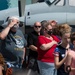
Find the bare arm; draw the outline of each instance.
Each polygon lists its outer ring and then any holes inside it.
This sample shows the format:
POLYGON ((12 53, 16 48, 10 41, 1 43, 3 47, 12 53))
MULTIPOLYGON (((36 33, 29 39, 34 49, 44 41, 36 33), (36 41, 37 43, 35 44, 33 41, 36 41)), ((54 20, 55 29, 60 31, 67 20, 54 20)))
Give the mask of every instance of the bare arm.
POLYGON ((71 66, 71 71, 75 71, 75 68, 72 68, 71 66))
POLYGON ((5 29, 1 32, 0 37, 3 41, 4 40, 8 34, 10 30, 17 22, 18 21, 14 19, 10 22, 12 23, 9 23, 5 29))
POLYGON ((56 69, 57 69, 65 62, 66 58, 65 56, 59 63, 59 57, 58 56, 56 57, 55 55, 55 65, 56 69))
POLYGON ((25 47, 23 51, 22 63, 23 63, 25 57, 26 49, 25 47))
POLYGON ((60 62, 59 60, 59 56, 54 56, 55 64, 56 69, 58 69, 65 61, 67 57, 67 52, 66 52, 65 56, 60 62))
POLYGON ((45 44, 43 44, 39 47, 43 50, 47 50, 53 46, 54 44, 58 44, 57 43, 56 41, 52 41, 52 42, 45 44))
POLYGON ((8 34, 10 30, 10 27, 8 26, 1 32, 0 37, 3 41, 8 34))
POLYGON ((24 59, 26 51, 26 48, 24 48, 23 53, 23 59, 24 59))
MULTIPOLYGON (((67 58, 65 66, 66 67, 69 65, 70 66, 72 62, 72 55, 69 51, 67 58)), ((71 71, 75 71, 75 68, 71 67, 71 71)))
POLYGON ((34 51, 37 51, 37 47, 33 45, 30 45, 29 48, 34 51))
POLYGON ((3 75, 2 71, 3 69, 2 65, 0 65, 0 75, 3 75))

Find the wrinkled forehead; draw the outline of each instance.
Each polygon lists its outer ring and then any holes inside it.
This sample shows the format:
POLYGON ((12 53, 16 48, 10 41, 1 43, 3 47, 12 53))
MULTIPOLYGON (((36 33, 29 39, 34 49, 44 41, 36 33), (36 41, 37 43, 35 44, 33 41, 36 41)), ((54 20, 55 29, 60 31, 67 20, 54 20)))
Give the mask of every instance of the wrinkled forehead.
POLYGON ((36 22, 35 24, 34 22, 34 26, 41 26, 41 23, 40 22, 36 22))

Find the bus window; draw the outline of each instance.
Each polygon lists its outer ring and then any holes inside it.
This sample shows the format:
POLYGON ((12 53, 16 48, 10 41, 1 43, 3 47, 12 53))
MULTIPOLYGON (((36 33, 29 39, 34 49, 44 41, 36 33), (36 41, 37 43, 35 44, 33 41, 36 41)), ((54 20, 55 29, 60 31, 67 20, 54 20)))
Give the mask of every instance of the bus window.
POLYGON ((31 4, 31 0, 26 0, 26 5, 27 5, 31 4))
POLYGON ((65 1, 63 0, 59 0, 55 2, 55 5, 58 6, 64 6, 65 5, 65 1))
POLYGON ((44 0, 39 0, 36 2, 44 2, 44 0))
POLYGON ((26 5, 37 3, 38 0, 26 0, 26 5))
POLYGON ((69 0, 69 5, 71 6, 75 6, 75 0, 69 0))
POLYGON ((50 2, 51 4, 55 1, 57 0, 38 0, 38 2, 50 2))
POLYGON ((75 26, 74 25, 70 25, 72 28, 72 32, 75 32, 75 26))
POLYGON ((31 0, 32 5, 33 4, 38 2, 38 0, 31 0))

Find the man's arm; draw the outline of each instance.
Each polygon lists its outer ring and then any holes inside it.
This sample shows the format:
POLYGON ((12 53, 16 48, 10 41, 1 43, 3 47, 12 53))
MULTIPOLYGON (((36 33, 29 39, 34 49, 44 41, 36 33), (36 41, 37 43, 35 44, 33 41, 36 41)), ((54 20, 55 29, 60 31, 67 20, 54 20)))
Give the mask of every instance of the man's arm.
POLYGON ((26 52, 26 48, 24 48, 23 52, 22 63, 23 63, 25 56, 26 52))
POLYGON ((13 19, 12 20, 9 24, 9 21, 8 24, 6 28, 0 33, 0 37, 3 41, 5 39, 8 34, 10 30, 17 22, 17 20, 13 19))
POLYGON ((0 37, 3 41, 8 34, 10 30, 10 27, 8 26, 0 33, 0 37))
POLYGON ((30 49, 34 51, 37 51, 37 47, 33 45, 30 45, 29 48, 30 49))

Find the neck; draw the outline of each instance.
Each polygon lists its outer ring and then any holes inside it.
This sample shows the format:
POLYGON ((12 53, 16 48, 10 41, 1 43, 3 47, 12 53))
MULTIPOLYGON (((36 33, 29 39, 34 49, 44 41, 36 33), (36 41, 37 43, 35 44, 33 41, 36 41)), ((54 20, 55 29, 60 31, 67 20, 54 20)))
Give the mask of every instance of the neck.
POLYGON ((38 35, 40 35, 40 32, 38 32, 38 35))
POLYGON ((66 44, 62 43, 61 46, 67 49, 70 47, 69 43, 66 44))

